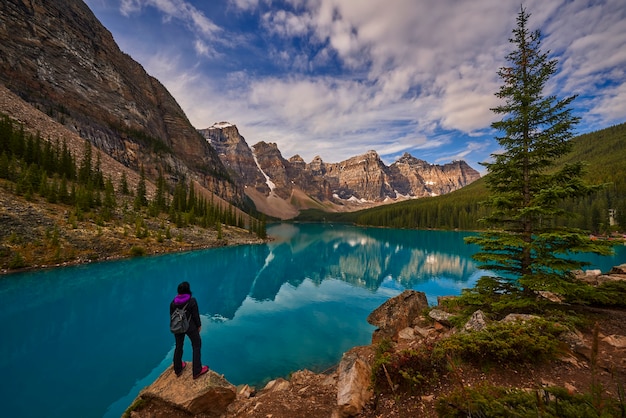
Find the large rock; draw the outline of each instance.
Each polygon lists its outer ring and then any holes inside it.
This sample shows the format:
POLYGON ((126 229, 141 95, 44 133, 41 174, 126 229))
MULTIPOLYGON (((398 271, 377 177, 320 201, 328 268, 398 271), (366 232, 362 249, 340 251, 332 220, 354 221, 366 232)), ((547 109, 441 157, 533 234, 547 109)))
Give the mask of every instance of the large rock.
POLYGON ((618 266, 615 266, 610 270, 608 274, 613 274, 626 275, 626 264, 622 264, 618 266))
POLYGON ((428 307, 428 303, 425 293, 412 290, 406 290, 397 296, 388 300, 375 310, 368 316, 367 322, 379 328, 373 334, 372 343, 375 344, 385 338, 396 339, 399 332, 405 328, 411 326, 416 318, 428 307))
POLYGON ((352 417, 361 413, 365 405, 371 398, 373 394, 371 387, 370 374, 371 376, 371 365, 368 358, 371 353, 371 348, 367 347, 357 347, 344 354, 338 368, 337 395, 337 409, 332 417, 352 417))
POLYGON ((466 331, 481 331, 487 327, 487 319, 485 315, 481 310, 476 310, 473 314, 469 320, 465 324, 463 329, 466 331))
POLYGON ((450 320, 454 315, 440 309, 433 309, 429 312, 428 316, 437 322, 448 327, 452 326, 450 320))
POLYGON ((184 411, 190 414, 201 414, 208 417, 218 417, 225 413, 228 407, 236 398, 236 387, 231 384, 222 376, 210 371, 197 379, 192 379, 192 364, 188 363, 181 377, 176 377, 172 366, 165 370, 152 384, 141 391, 133 405, 141 405, 131 413, 133 417, 139 418, 152 416, 150 412, 152 405, 162 410, 164 406, 184 411))

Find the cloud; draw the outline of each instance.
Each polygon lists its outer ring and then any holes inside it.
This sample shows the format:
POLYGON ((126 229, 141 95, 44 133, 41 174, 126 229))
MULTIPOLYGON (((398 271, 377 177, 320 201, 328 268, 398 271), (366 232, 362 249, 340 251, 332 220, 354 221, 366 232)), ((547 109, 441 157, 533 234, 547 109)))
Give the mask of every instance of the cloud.
POLYGON ((121 0, 120 5, 120 11, 126 17, 139 12, 144 8, 149 6, 157 9, 163 14, 165 19, 176 19, 180 21, 198 36, 203 38, 217 41, 221 40, 220 36, 223 31, 219 26, 205 16, 206 15, 189 2, 177 0, 121 0))
POLYGON ((626 111, 626 82, 612 89, 611 88, 611 93, 603 97, 594 104, 590 111, 591 114, 597 116, 606 123, 614 124, 623 121, 626 111))
MULTIPOLYGON (((194 61, 169 48, 156 55, 141 62, 170 89, 197 128, 202 128, 224 119, 236 124, 251 145, 260 140, 276 142, 286 157, 299 153, 308 161, 316 154, 329 161, 338 161, 373 148, 387 158, 408 151, 421 151, 441 163, 443 158, 466 159, 470 164, 486 160, 495 147, 490 126, 497 116, 489 110, 498 104, 495 94, 501 83, 496 73, 513 47, 508 41, 521 5, 510 1, 488 0, 463 1, 453 0, 299 0, 228 0, 227 21, 209 19, 203 2, 164 0, 121 0, 120 10, 126 17, 140 12, 148 6, 157 9, 165 18, 183 25, 191 33, 188 41, 196 55, 194 61), (250 26, 235 26, 239 19, 250 26)), ((550 83, 550 93, 562 97, 579 94, 576 104, 594 124, 622 122, 626 114, 626 13, 623 0, 530 0, 524 4, 531 14, 530 27, 542 29, 544 46, 559 62, 558 73, 550 83)))

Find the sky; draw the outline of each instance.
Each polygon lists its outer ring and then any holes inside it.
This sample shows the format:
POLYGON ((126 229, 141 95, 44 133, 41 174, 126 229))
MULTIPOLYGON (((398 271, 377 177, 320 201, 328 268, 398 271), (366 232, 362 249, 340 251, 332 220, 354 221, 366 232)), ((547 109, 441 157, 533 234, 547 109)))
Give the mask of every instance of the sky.
MULTIPOLYGON (((332 164, 374 149, 388 165, 405 153, 438 165, 461 159, 484 174, 482 163, 499 150, 491 124, 502 117, 489 110, 499 104, 495 94, 502 83, 496 73, 515 46, 509 42, 521 5, 518 0, 85 0, 89 7, 114 37, 119 46, 166 86, 196 128, 201 129, 223 121, 235 124, 250 147, 260 141, 276 143, 284 158, 299 154, 307 163, 317 156, 332 164)), ((578 95, 571 108, 582 119, 573 133, 580 134, 626 122, 626 0, 528 0, 523 5, 530 14, 529 28, 542 31, 542 50, 558 61, 557 71, 547 84, 545 94, 562 98, 578 95)))

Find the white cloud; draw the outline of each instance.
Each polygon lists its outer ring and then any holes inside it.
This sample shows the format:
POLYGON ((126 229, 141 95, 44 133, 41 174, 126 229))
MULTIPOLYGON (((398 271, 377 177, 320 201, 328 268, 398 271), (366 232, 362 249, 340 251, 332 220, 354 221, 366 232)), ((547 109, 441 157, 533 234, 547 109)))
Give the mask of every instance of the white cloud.
POLYGON ((612 124, 623 121, 626 114, 626 82, 612 89, 611 88, 611 93, 601 98, 590 111, 591 114, 599 116, 602 120, 612 124))
MULTIPOLYGON (((277 143, 286 158, 297 153, 308 161, 318 154, 326 161, 338 161, 374 148, 383 156, 413 150, 442 150, 436 158, 466 159, 471 162, 484 161, 493 143, 467 139, 483 136, 496 116, 489 110, 498 103, 494 95, 501 83, 496 72, 513 46, 508 42, 520 8, 519 2, 496 0, 459 1, 455 0, 286 0, 290 7, 278 8, 279 2, 268 0, 228 0, 232 12, 259 17, 261 33, 240 33, 229 27, 227 22, 214 22, 205 16, 200 2, 165 0, 121 0, 120 11, 128 16, 149 6, 157 9, 167 18, 182 22, 192 33, 191 41, 198 57, 219 58, 233 70, 221 79, 202 74, 200 60, 197 67, 183 67, 182 60, 165 52, 144 62, 149 71, 163 82, 178 100, 195 126, 201 128, 223 119, 235 123, 251 145, 261 140, 277 143), (257 71, 253 55, 248 66, 240 67, 229 61, 229 51, 236 53, 249 46, 252 39, 267 39, 281 38, 285 43, 267 43, 267 50, 255 50, 283 72, 257 71)), ((530 27, 540 29, 545 37, 542 45, 560 59, 559 72, 550 86, 560 98, 579 93, 578 106, 589 106, 587 117, 598 123, 623 121, 626 114, 626 10, 623 0, 529 0, 525 5, 531 14, 530 27)))
POLYGON ((251 11, 257 8, 260 1, 256 0, 229 0, 229 3, 237 9, 245 11, 251 11))
POLYGON ((164 19, 178 19, 197 35, 207 39, 220 40, 219 36, 222 32, 222 29, 208 18, 190 2, 179 0, 121 0, 120 5, 120 10, 123 15, 127 16, 139 12, 142 8, 150 6, 155 8, 164 14, 164 19))

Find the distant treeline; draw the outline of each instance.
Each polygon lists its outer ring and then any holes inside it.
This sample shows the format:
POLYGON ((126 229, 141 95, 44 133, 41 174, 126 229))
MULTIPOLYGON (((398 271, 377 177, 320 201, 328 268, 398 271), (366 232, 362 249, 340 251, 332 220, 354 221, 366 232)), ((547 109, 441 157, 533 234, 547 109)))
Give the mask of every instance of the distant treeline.
MULTIPOLYGON (((586 230, 596 234, 603 234, 616 230, 624 231, 626 227, 626 124, 622 124, 577 137, 572 140, 574 145, 572 152, 559 162, 558 166, 567 162, 582 161, 587 162, 587 173, 585 179, 592 184, 606 184, 606 188, 584 200, 563 202, 564 208, 576 214, 573 218, 559 219, 559 224, 586 230), (610 210, 614 213, 612 221, 615 225, 611 227, 610 210)), ((480 220, 488 214, 488 209, 483 203, 488 195, 484 180, 481 179, 457 191, 441 196, 411 200, 350 213, 326 213, 319 211, 305 211, 295 220, 302 221, 318 221, 347 222, 363 225, 399 228, 480 230, 488 227, 480 220)))
MULTIPOLYGON (((242 214, 237 217, 235 208, 231 204, 226 208, 197 195, 191 182, 179 181, 171 191, 162 175, 156 181, 157 190, 152 199, 148 200, 143 167, 140 173, 140 179, 135 190, 130 191, 125 172, 118 184, 114 185, 110 177, 104 177, 98 152, 94 161, 91 145, 87 140, 80 161, 69 150, 66 141, 52 141, 42 139, 41 134, 33 135, 26 132, 23 127, 4 115, 0 115, 0 179, 5 179, 4 188, 13 193, 31 199, 37 194, 51 203, 59 203, 73 207, 69 220, 81 220, 90 212, 98 225, 113 220, 117 209, 129 216, 136 216, 142 213, 155 218, 163 213, 168 214, 170 221, 181 227, 192 224, 208 228, 217 228, 220 233, 222 224, 247 228, 262 238, 266 236, 265 220, 250 219, 247 223, 242 214), (117 203, 121 196, 122 207, 117 203)), ((139 217, 135 222, 137 226, 137 236, 147 231, 139 217)))

